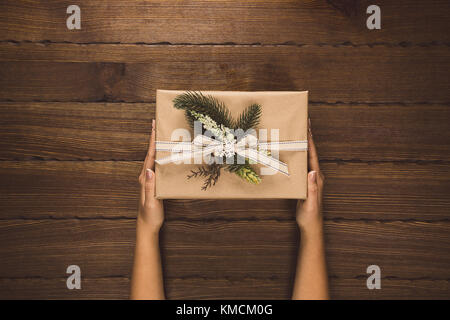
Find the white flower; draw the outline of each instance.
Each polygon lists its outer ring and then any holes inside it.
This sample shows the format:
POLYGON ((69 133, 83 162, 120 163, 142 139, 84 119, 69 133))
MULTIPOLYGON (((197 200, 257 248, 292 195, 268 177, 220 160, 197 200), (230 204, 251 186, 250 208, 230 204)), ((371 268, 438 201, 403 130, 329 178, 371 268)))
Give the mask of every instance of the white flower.
POLYGON ((206 115, 201 114, 195 111, 190 111, 191 115, 198 121, 202 123, 203 127, 211 132, 218 140, 222 141, 222 144, 218 146, 214 152, 214 155, 218 157, 230 157, 234 156, 235 152, 235 147, 236 141, 235 137, 230 128, 226 127, 222 124, 219 126, 213 119, 206 115))
POLYGON ((209 116, 201 114, 195 111, 190 111, 191 115, 198 121, 202 123, 204 128, 209 131, 218 139, 222 141, 226 139, 230 141, 234 140, 234 136, 231 132, 232 130, 228 128, 221 124, 220 126, 211 118, 209 116))

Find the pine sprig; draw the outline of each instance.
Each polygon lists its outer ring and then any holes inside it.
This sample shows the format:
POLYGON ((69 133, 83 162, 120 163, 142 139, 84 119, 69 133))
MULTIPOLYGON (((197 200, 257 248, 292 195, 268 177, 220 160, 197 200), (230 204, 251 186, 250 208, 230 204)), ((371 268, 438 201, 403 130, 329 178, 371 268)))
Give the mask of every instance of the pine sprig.
POLYGON ((237 120, 234 126, 235 129, 242 129, 244 132, 252 128, 254 128, 258 125, 260 121, 261 111, 261 106, 258 104, 252 104, 243 111, 237 120))
POLYGON ((174 107, 178 109, 185 110, 185 115, 188 122, 192 128, 195 120, 196 120, 190 111, 194 111, 201 114, 209 116, 212 119, 217 123, 229 128, 233 128, 233 120, 230 112, 223 103, 218 100, 210 95, 206 95, 206 96, 199 92, 187 92, 177 96, 174 100, 174 107))

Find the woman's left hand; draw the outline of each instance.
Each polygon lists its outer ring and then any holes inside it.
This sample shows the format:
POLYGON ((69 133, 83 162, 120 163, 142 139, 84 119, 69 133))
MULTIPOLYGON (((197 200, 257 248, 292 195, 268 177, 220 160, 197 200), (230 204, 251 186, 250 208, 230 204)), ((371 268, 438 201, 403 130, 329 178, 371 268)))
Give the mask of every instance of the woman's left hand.
POLYGON ((158 232, 163 224, 164 216, 163 201, 155 198, 155 174, 154 170, 155 164, 155 119, 152 122, 152 129, 148 152, 147 153, 142 170, 139 177, 140 189, 140 201, 139 206, 138 221, 142 221, 146 226, 150 227, 153 231, 158 232))

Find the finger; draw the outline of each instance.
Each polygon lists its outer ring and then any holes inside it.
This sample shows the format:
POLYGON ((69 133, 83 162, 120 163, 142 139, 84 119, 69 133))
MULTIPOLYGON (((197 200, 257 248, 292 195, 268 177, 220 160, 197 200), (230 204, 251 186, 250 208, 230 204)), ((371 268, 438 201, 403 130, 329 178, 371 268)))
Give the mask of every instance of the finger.
POLYGON ((140 184, 140 203, 141 207, 144 207, 146 199, 146 190, 149 177, 149 173, 148 170, 150 169, 146 169, 141 175, 139 178, 140 184))
POLYGON ((149 151, 149 168, 153 170, 154 170, 155 157, 156 153, 156 127, 155 129, 156 122, 154 118, 152 121, 152 131, 150 140, 149 151))
POLYGON ((318 157, 317 150, 313 140, 312 132, 311 127, 310 121, 309 119, 308 138, 308 161, 310 170, 320 172, 319 162, 318 157))
POLYGON ((323 193, 324 183, 325 178, 322 172, 318 172, 317 178, 318 188, 319 204, 323 203, 322 202, 322 197, 323 193))
MULTIPOLYGON (((142 185, 141 183, 140 190, 140 203, 139 201, 141 208, 144 207, 145 203, 145 181, 142 185)), ((146 177, 145 178, 146 180, 146 177)))
POLYGON ((315 171, 309 171, 307 179, 308 185, 307 198, 305 202, 304 203, 304 207, 305 205, 307 209, 315 209, 318 205, 318 191, 317 176, 317 172, 315 171))
POLYGON ((155 151, 155 121, 153 118, 152 123, 152 127, 149 144, 148 150, 146 155, 141 173, 142 176, 145 175, 145 171, 150 168, 151 169, 155 168, 154 167, 155 151))
POLYGON ((154 172, 150 169, 146 170, 145 191, 145 198, 144 205, 145 207, 149 207, 151 203, 154 199, 155 181, 155 176, 154 172))

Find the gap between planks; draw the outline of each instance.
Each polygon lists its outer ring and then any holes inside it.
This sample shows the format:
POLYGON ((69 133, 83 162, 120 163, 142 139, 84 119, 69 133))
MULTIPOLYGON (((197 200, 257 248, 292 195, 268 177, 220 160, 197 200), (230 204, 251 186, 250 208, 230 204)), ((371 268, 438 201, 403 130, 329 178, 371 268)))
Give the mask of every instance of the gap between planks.
MULTIPOLYGON (((342 223, 349 222, 379 223, 384 224, 394 223, 398 222, 403 223, 420 223, 435 224, 450 223, 450 218, 445 218, 432 220, 426 219, 416 219, 412 218, 408 219, 382 219, 378 218, 372 219, 358 217, 354 218, 345 218, 341 217, 337 218, 332 218, 324 216, 323 218, 324 222, 342 223)), ((107 216, 84 217, 80 216, 58 217, 49 215, 48 217, 23 217, 25 216, 4 218, 0 217, 0 221, 34 221, 39 222, 51 220, 78 221, 95 221, 99 220, 114 221, 131 221, 136 220, 136 217, 116 216, 117 217, 107 216)), ((278 218, 274 217, 260 218, 225 218, 221 217, 215 218, 194 218, 178 217, 163 220, 166 222, 185 222, 189 223, 204 222, 222 222, 226 223, 239 222, 274 222, 278 223, 293 222, 293 218, 278 218)))
MULTIPOLYGON (((237 282, 243 280, 264 280, 271 281, 283 279, 285 277, 274 276, 269 278, 265 277, 251 276, 232 277, 226 276, 211 277, 198 275, 189 275, 187 276, 182 276, 168 277, 164 276, 164 280, 225 280, 231 282, 237 282)), ((450 282, 450 279, 445 279, 426 277, 406 278, 394 276, 380 276, 380 280, 405 281, 429 281, 450 282)), ((0 277, 0 281, 7 280, 41 280, 45 281, 58 280, 62 280, 66 281, 68 277, 54 277, 32 276, 26 276, 22 277, 0 277)), ((88 277, 84 276, 81 280, 101 280, 118 279, 131 280, 131 277, 128 273, 123 275, 113 275, 94 277, 88 277)), ((353 277, 343 277, 335 275, 328 275, 328 279, 347 280, 360 280, 368 278, 368 274, 361 274, 353 277)))
POLYGON ((93 45, 110 45, 145 46, 165 46, 180 47, 193 46, 197 47, 201 46, 222 47, 226 46, 229 47, 287 47, 285 46, 294 47, 353 47, 357 48, 362 47, 377 47, 381 46, 386 47, 401 47, 405 48, 414 47, 425 47, 446 46, 450 46, 449 42, 431 40, 427 42, 416 43, 407 41, 395 42, 376 42, 356 44, 350 41, 348 41, 337 43, 300 43, 293 41, 278 43, 266 44, 258 42, 250 43, 224 42, 207 42, 203 43, 175 42, 99 42, 81 42, 63 41, 41 40, 37 41, 29 40, 19 40, 10 39, 6 40, 0 40, 0 44, 22 45, 23 44, 34 44, 47 46, 56 45, 71 45, 82 46, 93 45))

